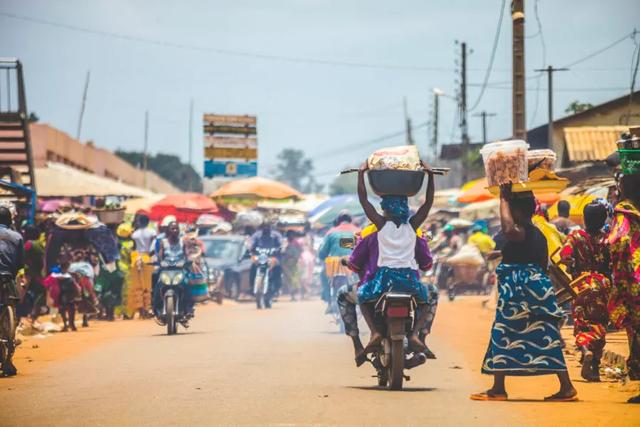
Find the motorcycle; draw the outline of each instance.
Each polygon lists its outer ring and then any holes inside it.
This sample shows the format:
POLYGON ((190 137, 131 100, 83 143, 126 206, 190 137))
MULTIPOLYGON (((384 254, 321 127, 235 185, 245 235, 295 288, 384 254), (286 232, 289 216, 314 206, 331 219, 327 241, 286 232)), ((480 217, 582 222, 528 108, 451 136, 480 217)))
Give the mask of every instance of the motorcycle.
MULTIPOLYGON (((377 372, 378 385, 393 390, 401 390, 405 379, 409 382, 410 378, 404 374, 404 369, 411 369, 426 362, 426 356, 422 353, 412 352, 408 347, 407 336, 412 332, 416 317, 417 302, 413 296, 406 293, 396 292, 392 290, 382 295, 375 304, 375 320, 378 331, 382 334, 383 338, 381 345, 373 351, 368 361, 373 365, 377 372)), ((354 249, 355 239, 345 238, 340 241, 340 247, 354 249)))
POLYGON ((275 248, 257 248, 252 258, 253 263, 256 265, 256 274, 254 284, 254 293, 256 300, 256 305, 258 309, 266 308, 269 309, 272 305, 272 298, 275 290, 271 282, 272 280, 272 272, 274 268, 278 263, 276 256, 279 252, 279 249, 275 248))
POLYGON ((12 359, 16 345, 16 333, 17 321, 15 308, 18 301, 10 292, 9 286, 11 286, 14 279, 11 275, 0 274, 0 376, 11 376, 16 374, 16 370, 12 363, 12 359))
POLYGON ((185 300, 189 291, 186 282, 187 278, 186 269, 186 263, 183 261, 162 261, 160 264, 160 270, 158 276, 158 282, 156 286, 157 292, 159 292, 163 302, 160 312, 156 313, 156 322, 162 326, 167 326, 167 335, 172 335, 177 333, 177 324, 180 323, 184 326, 193 317, 192 313, 186 311, 185 300))

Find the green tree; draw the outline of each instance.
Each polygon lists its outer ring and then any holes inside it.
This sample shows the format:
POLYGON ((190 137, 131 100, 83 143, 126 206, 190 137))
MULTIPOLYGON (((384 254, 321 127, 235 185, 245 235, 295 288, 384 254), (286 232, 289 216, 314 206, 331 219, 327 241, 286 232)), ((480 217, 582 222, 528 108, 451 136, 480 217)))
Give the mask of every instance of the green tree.
MULTIPOLYGON (((147 156, 147 165, 149 169, 168 181, 181 190, 186 191, 201 192, 203 188, 201 178, 191 165, 184 164, 178 156, 166 154, 158 153, 159 154, 147 156)), ((129 151, 117 150, 115 154, 136 167, 142 167, 143 161, 143 153, 136 151, 129 151)))
POLYGON ((565 113, 570 114, 576 114, 585 111, 594 107, 593 104, 589 103, 582 103, 576 100, 575 100, 565 109, 565 113))
POLYGON ((340 175, 336 177, 329 187, 329 194, 333 196, 345 194, 357 194, 357 180, 355 174, 346 174, 344 175, 340 175))
POLYGON ((282 150, 277 156, 278 162, 273 172, 276 179, 287 184, 301 192, 306 193, 320 192, 323 186, 317 183, 313 175, 314 167, 313 160, 305 157, 304 151, 296 149, 287 148, 282 150))

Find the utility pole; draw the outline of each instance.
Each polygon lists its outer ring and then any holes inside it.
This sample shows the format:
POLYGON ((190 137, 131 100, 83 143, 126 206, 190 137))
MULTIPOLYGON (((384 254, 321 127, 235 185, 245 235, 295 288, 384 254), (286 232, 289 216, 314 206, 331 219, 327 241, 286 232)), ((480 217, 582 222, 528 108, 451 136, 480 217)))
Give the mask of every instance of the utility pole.
POLYGON ((90 70, 88 70, 86 74, 85 82, 82 99, 81 106, 78 123, 76 137, 77 140, 80 141, 82 124, 85 108, 88 89, 90 77, 90 70))
POLYGON ((144 134, 144 138, 143 161, 143 181, 144 179, 143 187, 147 190, 147 174, 148 152, 148 137, 149 117, 148 110, 145 111, 144 134))
POLYGON ((441 89, 434 88, 432 89, 434 98, 433 101, 433 123, 432 144, 433 148, 434 162, 436 162, 438 158, 438 154, 439 124, 439 97, 445 94, 441 89))
MULTIPOLYGON (((467 82, 466 77, 467 65, 466 61, 467 57, 467 53, 466 42, 461 42, 461 81, 459 105, 460 113, 460 124, 462 140, 462 158, 463 162, 466 160, 469 147, 468 125, 467 120, 467 82)), ((468 173, 466 165, 463 164, 462 171, 462 179, 463 183, 468 182, 468 173)))
POLYGON ((524 0, 512 0, 511 6, 512 12, 512 98, 513 130, 513 138, 526 140, 526 122, 525 99, 525 52, 524 45, 525 27, 524 0))
POLYGON ((541 72, 546 72, 548 77, 548 127, 547 148, 554 149, 554 133, 553 110, 553 73, 559 71, 568 71, 568 68, 555 68, 550 65, 544 69, 537 69, 534 71, 541 72))
POLYGON ((407 145, 414 145, 414 141, 412 135, 412 127, 411 120, 408 115, 407 105, 407 101, 406 97, 403 97, 403 105, 405 121, 406 131, 406 141, 407 145))
MULTIPOLYGON (((193 167, 192 158, 193 146, 192 148, 193 142, 193 108, 194 104, 193 99, 190 100, 189 119, 189 131, 188 158, 188 162, 189 166, 193 167)), ((188 190, 192 192, 192 177, 189 173, 188 190)))
POLYGON ((496 114, 494 113, 488 113, 485 111, 483 111, 479 113, 474 115, 476 117, 481 117, 482 119, 482 126, 483 144, 487 144, 488 140, 487 139, 487 134, 486 130, 487 130, 486 122, 486 118, 496 116, 496 114))

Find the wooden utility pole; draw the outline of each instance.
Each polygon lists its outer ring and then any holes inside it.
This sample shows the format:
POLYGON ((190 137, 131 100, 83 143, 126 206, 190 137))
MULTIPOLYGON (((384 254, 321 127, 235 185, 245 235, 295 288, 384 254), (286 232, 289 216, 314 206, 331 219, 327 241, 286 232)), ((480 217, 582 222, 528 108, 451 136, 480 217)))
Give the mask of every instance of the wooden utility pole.
MULTIPOLYGON (((462 158, 463 162, 466 161, 468 153, 469 147, 468 125, 467 118, 467 82, 466 78, 467 64, 466 60, 467 56, 466 42, 461 42, 461 81, 459 105, 460 113, 460 125, 462 141, 462 158)), ((466 165, 463 163, 462 174, 462 180, 464 184, 468 181, 468 173, 466 165)))
POLYGON ((85 82, 82 99, 78 122, 76 137, 76 140, 80 141, 82 124, 85 108, 90 77, 90 70, 88 70, 86 74, 85 82))
POLYGON ((146 190, 147 188, 147 180, 148 146, 148 139, 149 117, 148 110, 145 111, 144 134, 144 138, 143 161, 143 174, 144 172, 143 178, 144 182, 143 185, 146 190))
POLYGON ((481 117, 482 121, 483 144, 487 144, 488 140, 487 139, 487 133, 486 118, 496 116, 496 114, 494 113, 488 113, 485 111, 483 111, 479 113, 474 115, 476 117, 481 117))
POLYGON ((525 49, 524 45, 525 27, 524 0, 512 0, 511 9, 512 7, 512 100, 513 122, 513 138, 526 140, 525 81, 525 49))
POLYGON ((553 73, 557 71, 566 71, 570 69, 566 68, 555 68, 550 65, 544 69, 537 69, 534 71, 541 72, 546 72, 548 75, 548 129, 547 148, 554 149, 554 135, 553 112, 553 73))

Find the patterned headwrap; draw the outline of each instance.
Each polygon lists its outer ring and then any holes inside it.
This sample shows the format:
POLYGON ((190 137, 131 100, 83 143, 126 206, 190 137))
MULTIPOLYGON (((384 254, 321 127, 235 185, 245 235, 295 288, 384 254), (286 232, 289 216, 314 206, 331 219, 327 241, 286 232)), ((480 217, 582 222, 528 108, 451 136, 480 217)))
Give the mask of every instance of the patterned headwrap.
POLYGON ((397 224, 407 224, 409 217, 409 213, 408 198, 405 196, 382 196, 381 207, 390 217, 392 221, 397 224))

